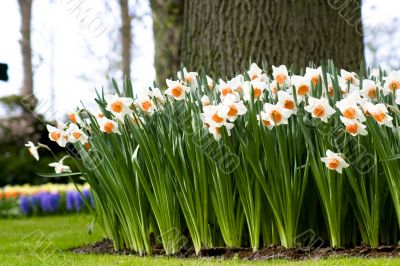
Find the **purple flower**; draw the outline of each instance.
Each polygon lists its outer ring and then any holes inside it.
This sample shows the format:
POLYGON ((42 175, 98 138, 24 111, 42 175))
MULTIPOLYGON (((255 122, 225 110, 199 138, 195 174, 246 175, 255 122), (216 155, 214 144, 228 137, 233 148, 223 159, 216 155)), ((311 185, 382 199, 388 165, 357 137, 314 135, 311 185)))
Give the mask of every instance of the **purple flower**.
POLYGON ((32 206, 31 205, 31 201, 30 196, 28 196, 22 195, 20 198, 20 208, 22 213, 26 215, 29 214, 32 206))

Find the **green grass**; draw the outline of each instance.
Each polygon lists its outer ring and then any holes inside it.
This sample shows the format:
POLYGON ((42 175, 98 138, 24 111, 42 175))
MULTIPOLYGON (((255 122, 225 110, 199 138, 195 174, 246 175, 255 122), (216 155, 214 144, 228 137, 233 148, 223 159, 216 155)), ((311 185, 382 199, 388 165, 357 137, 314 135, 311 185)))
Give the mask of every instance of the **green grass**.
POLYGON ((86 215, 75 215, 73 216, 60 216, 40 218, 12 219, 0 220, 0 265, 116 265, 118 264, 125 265, 228 265, 305 265, 309 266, 318 265, 400 265, 400 259, 356 259, 332 258, 327 260, 309 261, 299 261, 299 262, 280 260, 249 262, 238 260, 232 260, 226 261, 214 259, 180 259, 160 257, 144 257, 112 255, 96 255, 76 254, 66 251, 66 249, 97 241, 103 237, 97 227, 90 236, 88 233, 88 225, 92 220, 90 216, 86 215))

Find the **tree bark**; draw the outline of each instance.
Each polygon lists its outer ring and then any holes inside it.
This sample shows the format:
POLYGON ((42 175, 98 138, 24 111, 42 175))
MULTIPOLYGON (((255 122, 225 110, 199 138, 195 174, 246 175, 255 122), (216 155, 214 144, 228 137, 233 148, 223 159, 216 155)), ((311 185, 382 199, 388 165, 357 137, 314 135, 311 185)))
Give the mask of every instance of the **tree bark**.
POLYGON ((249 66, 249 61, 255 62, 259 64, 264 61, 271 65, 292 65, 297 71, 301 68, 308 66, 310 61, 319 64, 321 60, 333 59, 337 66, 351 70, 358 70, 361 62, 364 58, 364 51, 361 15, 361 0, 235 0, 186 0, 184 8, 184 21, 181 58, 186 67, 192 70, 197 70, 202 66, 209 72, 225 76, 231 76, 237 71, 241 71, 249 66))
POLYGON ((128 0, 120 0, 121 22, 121 38, 122 54, 121 52, 122 60, 122 72, 124 77, 130 78, 130 74, 131 70, 130 66, 131 64, 131 45, 132 41, 131 34, 131 17, 129 13, 129 5, 128 0))
POLYGON ((31 18, 32 4, 33 0, 18 0, 21 16, 21 32, 22 36, 20 42, 22 58, 23 68, 23 84, 21 90, 21 94, 23 98, 30 98, 30 107, 35 107, 36 103, 35 97, 33 95, 33 77, 32 60, 31 37, 31 18))
POLYGON ((165 79, 175 76, 180 64, 180 48, 183 17, 184 0, 150 0, 152 10, 153 24, 153 29, 155 44, 155 57, 154 59, 158 84, 165 84, 165 79))

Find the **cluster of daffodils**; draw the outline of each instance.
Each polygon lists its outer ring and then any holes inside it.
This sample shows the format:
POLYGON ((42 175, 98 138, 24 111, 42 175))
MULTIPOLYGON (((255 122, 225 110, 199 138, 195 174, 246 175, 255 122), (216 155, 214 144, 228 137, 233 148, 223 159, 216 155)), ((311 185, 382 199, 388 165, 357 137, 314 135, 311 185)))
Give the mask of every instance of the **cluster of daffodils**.
MULTIPOLYGON (((167 87, 163 91, 158 88, 152 88, 144 91, 140 97, 135 98, 123 97, 117 94, 105 96, 103 112, 91 113, 96 119, 99 129, 106 134, 120 134, 120 127, 129 119, 138 125, 145 125, 146 118, 157 112, 162 112, 166 104, 172 104, 176 101, 185 101, 194 102, 203 109, 199 115, 204 127, 217 141, 222 138, 221 129, 225 128, 229 137, 239 117, 246 117, 250 104, 256 104, 262 107, 256 116, 261 126, 265 126, 269 130, 279 126, 288 124, 291 117, 296 115, 300 112, 323 124, 327 124, 333 115, 339 117, 345 131, 354 137, 367 135, 366 117, 372 117, 379 126, 393 127, 393 118, 390 114, 387 101, 382 101, 382 97, 392 97, 393 105, 400 105, 400 71, 384 71, 373 70, 367 79, 360 80, 356 73, 343 70, 337 75, 323 72, 321 67, 317 68, 306 68, 304 75, 292 75, 284 65, 276 67, 272 65, 272 76, 253 63, 248 71, 229 80, 214 80, 206 75, 202 76, 195 72, 189 72, 184 68, 177 73, 178 80, 166 80, 167 87)), ((68 115, 70 121, 57 127, 48 124, 49 138, 63 148, 68 143, 79 143, 90 149, 89 138, 83 129, 88 122, 83 121, 78 111, 68 115)), ((322 159, 330 169, 338 171, 348 166, 339 155, 328 150, 326 157, 322 159)), ((68 172, 69 168, 61 161, 52 164, 57 173, 68 172)), ((27 146, 34 157, 38 160, 37 146, 30 142, 27 146)))

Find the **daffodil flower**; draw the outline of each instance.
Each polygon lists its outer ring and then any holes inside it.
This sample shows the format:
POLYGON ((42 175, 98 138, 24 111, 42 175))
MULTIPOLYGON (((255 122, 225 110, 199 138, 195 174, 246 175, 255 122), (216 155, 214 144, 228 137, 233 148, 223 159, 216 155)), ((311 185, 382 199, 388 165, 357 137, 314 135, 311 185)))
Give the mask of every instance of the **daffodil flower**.
POLYGON ((46 126, 49 133, 49 139, 56 142, 59 146, 64 147, 65 147, 69 140, 69 137, 67 132, 60 128, 57 128, 50 125, 48 125, 46 126))
POLYGON ((31 155, 38 161, 39 161, 39 155, 38 150, 39 146, 35 146, 33 142, 29 141, 24 145, 29 148, 28 149, 31 155))
POLYGON ((346 82, 355 86, 359 86, 359 80, 357 74, 354 72, 349 72, 341 68, 340 75, 346 82))
POLYGON ((207 95, 203 95, 201 99, 202 106, 205 106, 210 105, 210 101, 208 96, 207 95))
POLYGON ((198 73, 196 72, 188 72, 184 67, 182 72, 180 71, 177 72, 177 76, 179 80, 183 82, 185 85, 189 86, 193 89, 197 87, 197 79, 198 73), (183 71, 183 76, 182 77, 182 73, 183 71))
POLYGON ((131 114, 133 112, 130 107, 133 103, 133 99, 125 97, 120 97, 116 94, 114 95, 107 95, 106 94, 105 99, 107 103, 106 110, 110 111, 112 114, 120 120, 123 121, 125 115, 131 114))
POLYGON ((63 164, 63 161, 69 156, 65 156, 58 162, 54 162, 49 164, 50 167, 54 167, 55 169, 55 173, 59 174, 64 173, 71 173, 70 167, 68 166, 63 164))
POLYGON ((243 115, 247 112, 247 108, 245 106, 242 101, 237 102, 236 103, 234 98, 232 97, 226 97, 223 101, 218 113, 221 117, 227 117, 227 118, 230 122, 234 122, 237 118, 239 115, 243 115))
POLYGON ((263 82, 266 82, 268 78, 266 74, 262 73, 263 72, 262 69, 259 68, 257 64, 253 63, 252 63, 250 67, 249 71, 247 71, 247 73, 250 78, 250 80, 255 80, 263 82))
POLYGON ((375 81, 368 79, 364 79, 362 85, 362 90, 360 90, 360 93, 362 97, 371 99, 372 100, 377 100, 378 91, 382 90, 375 82, 375 81))
POLYGON ((310 87, 311 81, 307 78, 302 76, 294 75, 292 77, 291 75, 290 81, 291 85, 295 87, 297 99, 300 101, 304 99, 306 95, 307 95, 311 92, 310 87))
POLYGON ((345 118, 352 120, 358 119, 359 121, 364 122, 366 119, 363 113, 363 112, 358 106, 356 102, 356 98, 349 97, 348 98, 340 100, 341 101, 336 102, 336 106, 340 111, 345 118))
POLYGON ((324 98, 318 99, 313 97, 309 97, 308 100, 308 105, 303 108, 308 112, 311 113, 312 117, 317 118, 326 123, 327 123, 328 118, 335 113, 335 109, 332 108, 329 104, 329 103, 328 99, 324 98))
POLYGON ((190 92, 190 88, 181 84, 179 81, 174 81, 167 79, 166 81, 168 88, 164 93, 167 95, 171 96, 175 99, 177 100, 181 100, 185 99, 186 94, 190 92))
POLYGON ((270 125, 273 126, 278 126, 284 124, 288 124, 288 120, 292 113, 293 112, 285 108, 278 104, 277 105, 273 105, 269 103, 265 103, 264 106, 264 112, 261 112, 261 117, 263 121, 269 121, 270 125))
POLYGON ((79 141, 82 145, 86 145, 84 144, 88 143, 88 136, 75 124, 70 124, 68 131, 69 135, 70 142, 73 143, 77 142, 79 141))
POLYGON ((281 65, 278 67, 272 66, 273 73, 272 73, 274 80, 276 80, 280 87, 282 87, 289 78, 288 71, 285 65, 281 65))
POLYGON ((322 69, 323 68, 319 67, 317 69, 306 67, 305 79, 310 80, 313 85, 316 86, 319 82, 320 78, 322 75, 322 69))
POLYGON ((147 96, 143 97, 142 97, 137 103, 140 108, 143 112, 147 114, 152 115, 156 109, 156 106, 152 100, 147 96))
MULTIPOLYGON (((221 79, 220 79, 218 84, 217 89, 220 93, 221 97, 221 99, 228 96, 229 95, 233 96, 237 99, 240 99, 240 96, 238 91, 237 90, 238 85, 239 87, 239 83, 236 81, 234 81, 226 82, 221 79)), ((242 86, 241 83, 240 86, 242 86)))
POLYGON ((292 114, 296 114, 297 113, 297 109, 295 101, 293 96, 288 93, 289 92, 283 91, 278 91, 277 93, 278 101, 278 105, 280 105, 285 108, 291 111, 292 114))
POLYGON ((353 136, 362 135, 364 136, 368 134, 368 133, 366 130, 366 126, 359 121, 357 120, 351 119, 341 116, 340 118, 342 122, 345 126, 346 131, 353 136))
POLYGON ((226 124, 227 116, 225 113, 221 112, 220 113, 221 105, 216 106, 214 105, 208 105, 203 107, 204 116, 203 114, 204 119, 203 121, 212 127, 217 127, 219 128, 226 124))
POLYGON ((375 105, 371 104, 368 111, 379 125, 384 125, 388 127, 393 127, 393 122, 392 124, 393 117, 392 117, 388 114, 388 110, 386 106, 383 104, 377 104, 375 105))
POLYGON ((99 119, 99 122, 100 130, 108 134, 115 133, 120 134, 118 127, 118 123, 112 120, 106 118, 106 117, 102 117, 104 118, 99 119))
POLYGON ((395 92, 400 89, 400 70, 398 71, 390 71, 388 74, 388 76, 383 78, 385 82, 383 91, 384 95, 389 95, 387 94, 395 92))
POLYGON ((321 159, 322 163, 323 161, 329 169, 336 171, 341 174, 343 168, 347 168, 349 165, 350 164, 346 163, 344 159, 337 153, 335 153, 328 149, 326 152, 326 157, 322 157, 321 159))
POLYGON ((249 101, 252 99, 254 99, 254 101, 258 101, 262 99, 264 96, 264 92, 267 87, 267 84, 264 82, 256 80, 249 81, 247 81, 243 83, 244 93, 243 98, 245 101, 249 101))

